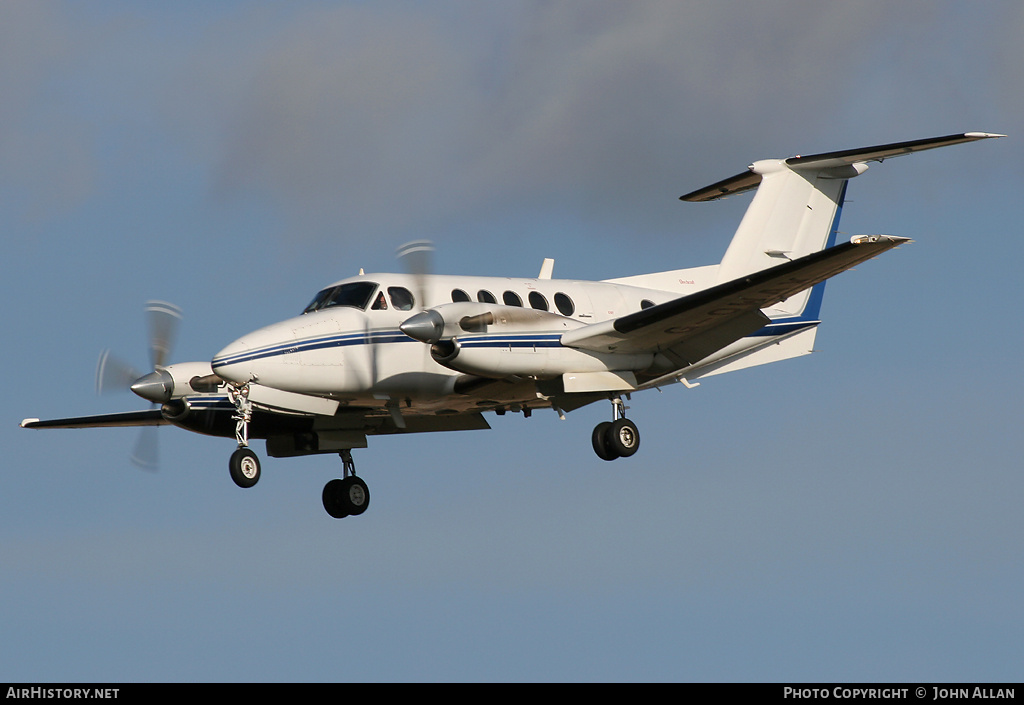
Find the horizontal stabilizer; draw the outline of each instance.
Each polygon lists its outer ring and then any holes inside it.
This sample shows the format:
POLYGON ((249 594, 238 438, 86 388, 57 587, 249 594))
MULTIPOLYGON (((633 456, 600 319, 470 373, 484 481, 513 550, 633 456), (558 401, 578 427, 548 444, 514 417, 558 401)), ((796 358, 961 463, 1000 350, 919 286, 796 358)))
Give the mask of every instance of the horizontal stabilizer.
POLYGON ((703 202, 715 200, 731 195, 745 192, 754 189, 760 184, 762 179, 761 175, 750 171, 746 171, 680 197, 680 200, 692 202, 703 202))
POLYGON ((1006 135, 980 132, 963 133, 856 149, 788 158, 785 163, 795 168, 810 166, 817 168, 829 168, 870 161, 878 161, 926 150, 985 139, 1002 137, 1006 135))
MULTIPOLYGON (((944 136, 803 156, 796 156, 784 160, 789 167, 798 171, 809 168, 821 170, 852 165, 872 161, 879 161, 915 152, 985 139, 1002 137, 1006 135, 981 132, 968 132, 944 136)), ((762 175, 749 170, 679 197, 684 201, 695 202, 711 201, 753 189, 761 183, 762 175)))

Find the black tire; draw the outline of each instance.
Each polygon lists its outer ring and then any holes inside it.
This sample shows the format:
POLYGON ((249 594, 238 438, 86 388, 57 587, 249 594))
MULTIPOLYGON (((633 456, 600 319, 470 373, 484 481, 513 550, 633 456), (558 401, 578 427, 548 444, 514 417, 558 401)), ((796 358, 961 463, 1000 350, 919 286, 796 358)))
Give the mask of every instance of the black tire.
POLYGON ((340 479, 335 479, 328 482, 324 487, 322 494, 322 500, 324 508, 331 517, 338 519, 343 518, 349 515, 341 503, 342 491, 344 481, 340 479))
POLYGON ((639 448, 640 438, 636 425, 628 419, 621 418, 611 423, 606 433, 606 443, 619 457, 629 457, 636 453, 639 448))
POLYGON ((342 481, 343 485, 340 494, 340 504, 345 511, 352 516, 357 516, 365 512, 369 504, 370 497, 367 485, 358 476, 351 476, 342 481))
POLYGON ((250 488, 258 482, 261 472, 259 457, 250 449, 246 447, 240 447, 231 455, 229 463, 230 475, 235 484, 243 488, 250 488))
POLYGON ((608 461, 614 460, 619 457, 610 444, 608 432, 612 425, 612 422, 600 422, 594 429, 592 435, 592 442, 595 453, 602 459, 608 461))

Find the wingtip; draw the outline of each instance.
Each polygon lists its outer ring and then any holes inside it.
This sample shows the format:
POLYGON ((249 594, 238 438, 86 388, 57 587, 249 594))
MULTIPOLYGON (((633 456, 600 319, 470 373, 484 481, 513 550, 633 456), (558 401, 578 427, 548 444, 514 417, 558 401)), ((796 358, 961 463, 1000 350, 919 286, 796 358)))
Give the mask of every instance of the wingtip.
POLYGON ((26 418, 21 421, 20 426, 22 428, 29 428, 33 425, 39 423, 40 419, 38 418, 26 418))
POLYGON ((982 132, 977 131, 973 132, 969 132, 965 133, 966 138, 967 137, 978 139, 997 138, 1006 137, 1006 134, 992 133, 982 132))

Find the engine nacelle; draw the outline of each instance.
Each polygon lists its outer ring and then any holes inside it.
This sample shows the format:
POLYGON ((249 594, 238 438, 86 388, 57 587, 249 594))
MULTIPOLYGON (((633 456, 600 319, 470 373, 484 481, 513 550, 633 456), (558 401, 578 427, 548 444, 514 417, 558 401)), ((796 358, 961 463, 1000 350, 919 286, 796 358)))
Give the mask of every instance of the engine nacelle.
POLYGON ((455 371, 478 376, 496 378, 519 376, 541 379, 550 379, 569 373, 620 371, 628 370, 635 371, 647 369, 653 364, 654 354, 605 354, 565 347, 559 342, 560 334, 528 334, 469 336, 439 341, 431 346, 431 356, 437 363, 455 371))
POLYGON ((139 396, 152 402, 161 404, 200 392, 207 393, 216 391, 224 381, 213 374, 210 363, 204 362, 185 362, 156 368, 156 370, 134 381, 131 385, 131 390, 139 396))
POLYGON ((409 336, 424 343, 433 344, 470 333, 520 333, 545 331, 559 334, 587 325, 581 322, 555 313, 522 307, 472 302, 460 302, 441 305, 414 315, 401 324, 400 329, 409 336))
POLYGON ((646 370, 653 364, 654 354, 606 354, 566 347, 561 344, 561 337, 567 332, 588 324, 550 312, 520 307, 472 302, 459 302, 435 307, 410 317, 400 326, 403 332, 415 339, 431 345, 430 351, 433 361, 450 369, 470 375, 493 378, 520 376, 541 379, 550 379, 568 373, 646 370))

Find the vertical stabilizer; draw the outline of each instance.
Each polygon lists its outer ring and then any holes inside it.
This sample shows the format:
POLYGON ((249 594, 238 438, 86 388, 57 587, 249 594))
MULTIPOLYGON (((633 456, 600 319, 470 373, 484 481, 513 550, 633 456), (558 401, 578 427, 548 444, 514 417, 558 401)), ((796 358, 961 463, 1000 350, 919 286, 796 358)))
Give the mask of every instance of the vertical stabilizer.
MULTIPOLYGON (((783 160, 765 160, 753 164, 750 171, 761 176, 761 182, 724 256, 718 271, 719 284, 810 254, 834 243, 848 176, 854 176, 866 170, 866 164, 837 175, 834 169, 798 170, 791 167, 783 160)), ((789 314, 800 314, 810 295, 809 289, 781 303, 777 308, 789 314)))

